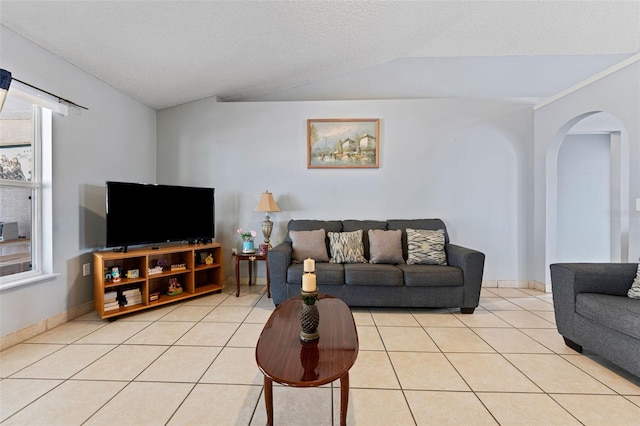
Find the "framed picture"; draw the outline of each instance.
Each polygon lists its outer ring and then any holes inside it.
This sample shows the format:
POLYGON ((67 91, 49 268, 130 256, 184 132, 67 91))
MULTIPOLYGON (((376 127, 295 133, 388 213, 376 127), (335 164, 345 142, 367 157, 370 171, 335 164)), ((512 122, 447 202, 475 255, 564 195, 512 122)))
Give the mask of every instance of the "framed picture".
POLYGON ((379 168, 379 119, 309 119, 307 123, 307 168, 379 168))
POLYGON ((20 143, 18 144, 0 144, 0 179, 6 180, 25 181, 32 181, 32 145, 29 143, 20 143))

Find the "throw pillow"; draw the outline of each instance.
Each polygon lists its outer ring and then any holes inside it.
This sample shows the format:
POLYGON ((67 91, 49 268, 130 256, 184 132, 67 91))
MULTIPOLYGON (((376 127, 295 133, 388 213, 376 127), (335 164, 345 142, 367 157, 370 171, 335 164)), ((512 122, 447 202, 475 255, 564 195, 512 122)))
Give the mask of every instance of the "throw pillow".
POLYGON ((636 299, 640 299, 640 264, 639 264, 635 279, 634 280, 631 287, 627 293, 628 297, 636 299))
POLYGON ((329 263, 365 263, 367 262, 364 256, 364 247, 362 239, 363 231, 358 229, 357 231, 345 232, 328 232, 330 246, 331 258, 329 263))
POLYGON ((304 231, 290 231, 289 235, 292 242, 292 253, 293 261, 297 263, 305 261, 303 259, 311 258, 318 262, 328 262, 329 258, 327 252, 325 240, 325 229, 318 229, 320 230, 304 231))
POLYGON ((425 264, 446 265, 446 254, 444 249, 445 239, 445 234, 444 229, 432 230, 412 229, 407 227, 407 243, 408 255, 407 264, 425 264))
POLYGON ((401 230, 376 230, 372 229, 368 231, 370 258, 370 263, 404 264, 405 262, 403 257, 401 239, 402 234, 401 230))

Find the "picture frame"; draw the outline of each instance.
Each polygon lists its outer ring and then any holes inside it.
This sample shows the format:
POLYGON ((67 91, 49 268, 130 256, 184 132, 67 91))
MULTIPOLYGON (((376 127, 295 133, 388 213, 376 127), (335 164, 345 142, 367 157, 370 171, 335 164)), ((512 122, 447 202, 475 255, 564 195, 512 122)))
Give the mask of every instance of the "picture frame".
POLYGON ((307 119, 307 169, 363 168, 379 168, 379 153, 380 149, 379 130, 379 118, 358 118, 354 119, 307 119))
POLYGON ((19 143, 17 144, 0 144, 0 179, 4 180, 23 181, 32 181, 32 175, 33 149, 31 143, 19 143))

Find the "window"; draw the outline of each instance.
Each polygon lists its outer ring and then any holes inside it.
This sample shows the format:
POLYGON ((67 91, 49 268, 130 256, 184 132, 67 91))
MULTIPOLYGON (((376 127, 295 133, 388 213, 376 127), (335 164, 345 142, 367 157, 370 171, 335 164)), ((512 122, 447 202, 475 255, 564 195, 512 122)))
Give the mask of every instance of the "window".
POLYGON ((0 289, 12 287, 51 275, 51 211, 50 207, 51 195, 51 145, 52 111, 42 106, 40 100, 32 101, 33 96, 11 87, 0 115, 0 289))

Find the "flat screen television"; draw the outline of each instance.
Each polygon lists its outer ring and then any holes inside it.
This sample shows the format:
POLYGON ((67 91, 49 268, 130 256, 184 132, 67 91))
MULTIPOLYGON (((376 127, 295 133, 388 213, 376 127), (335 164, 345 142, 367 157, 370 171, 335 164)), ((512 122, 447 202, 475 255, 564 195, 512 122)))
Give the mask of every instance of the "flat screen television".
POLYGON ((209 241, 215 237, 215 213, 214 188, 179 186, 107 181, 106 186, 106 247, 123 247, 126 252, 127 246, 179 241, 209 241))

